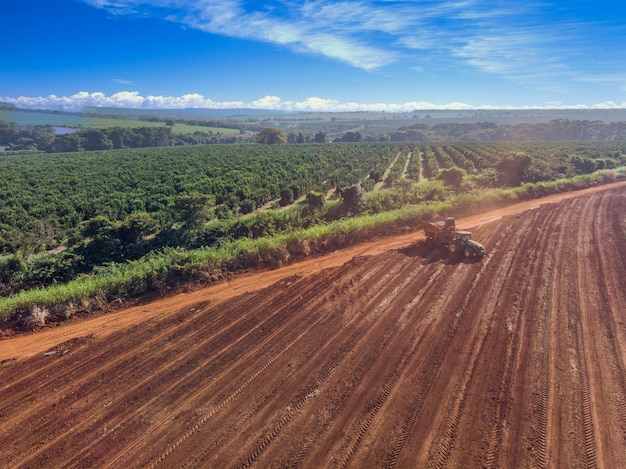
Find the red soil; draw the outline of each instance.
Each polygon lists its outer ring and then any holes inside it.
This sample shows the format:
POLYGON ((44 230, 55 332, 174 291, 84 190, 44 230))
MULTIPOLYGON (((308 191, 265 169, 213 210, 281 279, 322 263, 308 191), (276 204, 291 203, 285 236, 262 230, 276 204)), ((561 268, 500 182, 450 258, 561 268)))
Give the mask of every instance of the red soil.
POLYGON ((626 184, 620 183, 515 205, 499 211, 457 221, 460 228, 472 228, 474 238, 484 243, 488 255, 478 263, 442 258, 427 251, 414 234, 385 238, 276 270, 242 275, 231 281, 116 312, 0 341, 0 467, 227 467, 256 465, 260 467, 625 467, 626 450, 626 184))

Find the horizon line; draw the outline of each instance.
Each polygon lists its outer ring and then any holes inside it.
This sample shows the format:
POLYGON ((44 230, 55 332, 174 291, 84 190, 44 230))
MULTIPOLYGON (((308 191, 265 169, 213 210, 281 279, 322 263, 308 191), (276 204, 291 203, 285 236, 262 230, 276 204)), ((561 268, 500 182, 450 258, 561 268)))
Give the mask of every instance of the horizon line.
POLYGON ((324 112, 328 113, 351 112, 405 113, 431 111, 490 111, 539 110, 615 110, 626 109, 626 102, 605 101, 591 105, 583 104, 566 104, 556 101, 548 102, 542 105, 526 105, 522 106, 482 104, 476 105, 455 101, 444 104, 436 104, 426 101, 410 101, 403 103, 370 103, 344 102, 331 98, 309 97, 301 101, 284 100, 278 96, 267 95, 251 102, 237 101, 215 101, 200 94, 195 93, 178 96, 141 96, 138 91, 122 91, 109 95, 102 92, 91 92, 81 91, 70 96, 58 96, 54 94, 36 97, 21 96, 17 97, 0 97, 0 104, 11 105, 18 109, 27 110, 82 112, 86 108, 105 108, 156 111, 191 109, 206 110, 246 110, 284 112, 324 112))

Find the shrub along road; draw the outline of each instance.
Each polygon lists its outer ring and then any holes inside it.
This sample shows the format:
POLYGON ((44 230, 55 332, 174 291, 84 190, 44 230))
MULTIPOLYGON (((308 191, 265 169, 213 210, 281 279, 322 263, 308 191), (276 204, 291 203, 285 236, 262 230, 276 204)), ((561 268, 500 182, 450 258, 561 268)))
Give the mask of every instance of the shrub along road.
POLYGON ((477 263, 431 256, 414 234, 385 238, 272 271, 241 275, 221 284, 0 341, 0 467, 110 467, 233 466, 402 467, 449 466, 490 467, 620 467, 626 448, 626 183, 619 183, 527 202, 458 222, 460 228, 473 227, 473 236, 485 245, 488 255, 477 263))

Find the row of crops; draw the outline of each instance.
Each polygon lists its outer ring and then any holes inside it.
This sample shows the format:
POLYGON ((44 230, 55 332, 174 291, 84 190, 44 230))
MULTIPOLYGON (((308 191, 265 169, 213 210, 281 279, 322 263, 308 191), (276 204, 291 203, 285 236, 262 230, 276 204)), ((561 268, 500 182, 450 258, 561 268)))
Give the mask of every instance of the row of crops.
POLYGON ((362 180, 378 167, 386 167, 398 151, 394 144, 353 144, 349 145, 310 145, 288 146, 241 145, 173 147, 44 155, 2 156, 0 161, 0 252, 9 249, 11 235, 39 230, 42 221, 50 228, 64 233, 97 216, 104 216, 112 220, 122 220, 136 212, 165 213, 178 196, 188 194, 205 194, 223 218, 238 213, 247 213, 281 196, 281 192, 287 188, 295 199, 311 190, 326 191, 332 186, 348 186, 362 180))
POLYGON ((483 142, 479 143, 464 142, 460 143, 418 145, 423 157, 423 173, 426 178, 437 177, 442 170, 454 167, 461 168, 469 175, 484 176, 489 172, 501 177, 493 179, 488 184, 483 177, 484 186, 516 185, 525 182, 536 182, 589 173, 602 169, 612 169, 623 164, 626 153, 626 144, 622 142, 499 142, 483 142))
POLYGON ((333 227, 335 222, 358 221, 355 216, 387 214, 397 209, 450 200, 458 193, 479 198, 483 188, 518 186, 522 183, 548 181, 626 165, 626 142, 572 143, 452 143, 370 143, 290 145, 242 145, 171 147, 42 155, 0 156, 0 296, 10 297, 24 291, 70 282, 86 275, 111 276, 125 266, 132 270, 133 263, 166 255, 173 269, 194 250, 220 250, 240 241, 279 238, 313 228, 333 227), (287 205, 302 199, 289 210, 256 210, 270 206, 287 205), (332 200, 324 200, 329 191, 335 194, 332 200), (57 252, 45 252, 51 248, 59 248, 57 252))
POLYGON ((601 169, 610 169, 623 164, 626 146, 623 142, 572 142, 556 143, 454 142, 431 144, 401 144, 379 143, 304 145, 241 145, 174 147, 41 155, 1 156, 0 164, 0 254, 14 251, 23 236, 49 237, 51 231, 59 241, 78 229, 82 223, 99 216, 121 221, 136 213, 149 212, 162 223, 166 223, 177 198, 183 195, 202 194, 214 210, 214 216, 222 219, 251 212, 269 202, 279 200, 287 204, 313 190, 325 193, 333 187, 345 188, 360 182, 367 191, 387 173, 387 188, 394 181, 405 178, 415 181, 438 178, 445 169, 460 168, 479 187, 508 186, 572 176, 601 169), (397 158, 396 165, 389 164, 397 158))

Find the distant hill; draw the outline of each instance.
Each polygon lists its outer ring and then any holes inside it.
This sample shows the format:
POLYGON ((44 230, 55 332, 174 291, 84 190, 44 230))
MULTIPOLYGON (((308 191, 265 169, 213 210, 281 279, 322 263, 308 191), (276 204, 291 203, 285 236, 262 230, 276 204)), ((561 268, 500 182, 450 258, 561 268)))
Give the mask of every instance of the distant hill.
MULTIPOLYGON (((94 117, 114 117, 122 119, 134 119, 152 117, 163 119, 167 118, 187 120, 214 120, 248 122, 276 121, 277 125, 286 125, 306 122, 328 122, 343 121, 373 123, 392 129, 420 122, 430 126, 442 123, 467 123, 490 122, 499 125, 531 124, 544 123, 559 119, 609 122, 626 122, 626 109, 534 109, 454 110, 417 110, 410 112, 376 112, 372 111, 344 112, 283 111, 241 108, 225 109, 132 109, 108 107, 86 107, 80 112, 54 111, 18 109, 10 103, 0 103, 0 109, 3 113, 0 119, 11 120, 5 112, 20 111, 20 124, 37 124, 47 120, 70 120, 73 124, 77 118, 94 117), (41 114, 57 116, 54 118, 43 119, 41 114), (32 117, 32 122, 28 122, 28 114, 32 117), (66 119, 58 118, 63 115, 66 119)), ((55 122, 51 125, 59 125, 55 122)))
POLYGON ((82 113, 110 115, 129 116, 133 117, 144 116, 153 116, 163 118, 188 119, 210 119, 239 118, 249 116, 265 116, 278 115, 283 116, 297 113, 293 112, 238 108, 232 109, 201 109, 197 108, 181 109, 130 109, 107 107, 85 107, 82 113))
POLYGON ((501 125, 524 123, 536 123, 549 122, 556 119, 583 120, 610 122, 626 121, 626 109, 526 109, 474 110, 418 110, 410 112, 376 112, 372 111, 344 112, 284 111, 240 108, 226 109, 163 109, 159 110, 143 109, 127 109, 103 107, 91 107, 83 109, 83 113, 126 116, 153 116, 163 118, 196 119, 230 119, 241 120, 247 117, 258 118, 278 118, 282 121, 294 120, 299 121, 304 118, 312 120, 387 120, 416 119, 438 123, 454 122, 458 123, 491 122, 501 125))

